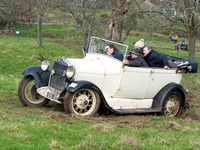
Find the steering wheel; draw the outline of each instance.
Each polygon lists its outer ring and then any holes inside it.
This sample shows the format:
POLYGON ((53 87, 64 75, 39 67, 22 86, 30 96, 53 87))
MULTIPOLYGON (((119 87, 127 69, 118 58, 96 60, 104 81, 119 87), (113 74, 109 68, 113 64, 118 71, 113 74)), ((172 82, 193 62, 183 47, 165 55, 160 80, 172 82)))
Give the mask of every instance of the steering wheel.
POLYGON ((106 51, 102 49, 98 49, 97 52, 98 53, 105 54, 106 52, 106 51))

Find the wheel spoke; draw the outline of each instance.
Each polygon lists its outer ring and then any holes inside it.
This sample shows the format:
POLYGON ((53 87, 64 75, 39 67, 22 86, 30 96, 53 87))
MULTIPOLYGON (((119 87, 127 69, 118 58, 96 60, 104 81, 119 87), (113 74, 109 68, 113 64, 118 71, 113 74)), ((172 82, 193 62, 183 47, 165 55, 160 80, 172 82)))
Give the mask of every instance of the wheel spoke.
POLYGON ((166 104, 164 109, 164 113, 166 117, 173 117, 178 113, 180 105, 180 103, 179 99, 177 95, 172 95, 167 99, 166 104))
POLYGON ((37 104, 42 102, 46 99, 38 94, 37 93, 37 88, 35 87, 34 80, 30 80, 26 85, 25 90, 25 95, 28 101, 32 103, 37 104))
POLYGON ((76 113, 82 115, 89 114, 95 107, 96 99, 95 95, 93 91, 88 89, 82 89, 82 90, 76 93, 75 94, 72 101, 73 103, 73 108, 75 112, 76 113))

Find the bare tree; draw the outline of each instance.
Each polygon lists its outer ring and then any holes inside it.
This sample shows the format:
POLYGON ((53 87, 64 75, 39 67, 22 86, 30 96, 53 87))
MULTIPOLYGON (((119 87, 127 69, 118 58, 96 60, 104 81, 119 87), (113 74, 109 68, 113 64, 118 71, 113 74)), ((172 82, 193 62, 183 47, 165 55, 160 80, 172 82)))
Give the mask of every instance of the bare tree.
POLYGON ((31 29, 31 19, 34 15, 35 17, 35 13, 34 9, 36 5, 35 6, 35 1, 33 0, 22 0, 24 1, 23 6, 23 10, 21 12, 20 16, 26 18, 26 19, 28 23, 27 22, 27 27, 29 32, 29 36, 32 36, 31 29))
MULTIPOLYGON (((2 21, 6 23, 6 29, 9 34, 14 34, 15 24, 15 23, 20 17, 21 15, 21 20, 26 19, 31 17, 32 13, 32 8, 34 7, 33 2, 35 1, 31 0, 17 0, 19 1, 11 0, 1 0, 0 7, 0 22, 2 22, 2 21)), ((28 26, 29 32, 30 30, 30 25, 29 23, 28 26)), ((29 22, 30 24, 30 19, 29 18, 29 22)))
POLYGON ((77 34, 80 29, 82 33, 83 31, 84 47, 87 47, 89 37, 97 31, 101 32, 103 28, 99 27, 102 25, 99 18, 100 16, 97 10, 98 5, 98 1, 95 2, 97 3, 91 3, 91 1, 89 0, 73 0, 75 1, 67 0, 58 0, 53 3, 52 3, 54 7, 58 8, 63 15, 67 16, 65 19, 65 24, 69 23, 69 21, 71 18, 76 22, 76 26, 74 32, 74 34, 77 34))
POLYGON ((126 1, 122 0, 113 0, 112 13, 112 19, 110 24, 109 25, 108 31, 107 29, 104 35, 105 38, 111 40, 118 42, 121 42, 123 26, 124 25, 123 22, 123 17, 127 12, 128 11, 125 7, 125 3, 127 3, 126 1))
POLYGON ((189 43, 189 51, 188 49, 189 55, 189 59, 195 60, 195 42, 196 36, 198 32, 198 28, 200 27, 200 19, 199 15, 200 11, 200 4, 199 0, 189 0, 191 1, 185 0, 181 0, 182 4, 177 6, 180 6, 176 8, 177 12, 176 18, 177 24, 181 25, 182 26, 186 29, 186 31, 185 33, 187 34, 189 43))
MULTIPOLYGON (((159 1, 161 9, 157 9, 150 10, 152 9, 141 9, 136 11, 136 14, 143 14, 143 18, 148 18, 146 22, 144 27, 148 29, 152 29, 148 31, 156 30, 156 28, 160 28, 160 27, 173 29, 173 31, 180 32, 184 33, 188 39, 189 43, 189 47, 188 51, 189 59, 195 60, 195 40, 198 33, 198 30, 200 26, 200 19, 199 15, 200 11, 200 5, 199 0, 189 0, 191 1, 185 0, 167 0, 165 1, 159 1), (159 15, 161 17, 155 20, 155 18, 159 15), (162 25, 163 22, 165 22, 165 25, 162 25), (155 26, 155 29, 151 27, 155 26)), ((148 7, 149 8, 150 4, 148 7)))
POLYGON ((146 31, 150 33, 150 35, 157 29, 158 25, 154 23, 158 22, 158 17, 155 17, 150 13, 149 12, 157 8, 153 7, 150 7, 154 4, 152 4, 148 1, 140 0, 125 0, 127 1, 121 0, 115 0, 113 1, 112 12, 112 17, 111 22, 108 29, 103 36, 107 39, 123 43, 125 41, 131 30, 136 29, 137 27, 143 31, 146 31), (151 21, 149 20, 149 16, 155 20, 151 21), (122 31, 125 31, 123 35, 122 31))
POLYGON ((6 5, 6 1, 2 1, 0 4, 0 23, 4 23, 3 24, 7 22, 5 21, 9 20, 6 18, 10 18, 9 17, 8 13, 7 13, 9 9, 7 8, 9 7, 5 7, 6 5))
POLYGON ((47 9, 48 0, 36 0, 36 4, 38 15, 38 31, 37 35, 38 43, 37 42, 38 46, 42 46, 42 19, 47 9))
POLYGON ((3 19, 6 23, 6 30, 8 33, 13 35, 14 34, 15 24, 16 21, 20 14, 23 9, 23 0, 16 1, 14 0, 1 0, 0 7, 0 17, 2 21, 3 19))
POLYGON ((195 40, 198 33, 198 30, 200 26, 200 19, 199 15, 200 11, 200 4, 199 0, 189 0, 191 1, 185 0, 172 0, 174 1, 169 1, 168 5, 169 6, 164 8, 167 8, 163 10, 167 10, 166 9, 173 11, 172 12, 170 17, 168 12, 167 14, 166 11, 162 11, 161 14, 169 21, 169 25, 171 25, 172 29, 175 31, 184 33, 187 37, 189 42, 189 46, 188 53, 189 59, 194 60, 195 60, 195 40))

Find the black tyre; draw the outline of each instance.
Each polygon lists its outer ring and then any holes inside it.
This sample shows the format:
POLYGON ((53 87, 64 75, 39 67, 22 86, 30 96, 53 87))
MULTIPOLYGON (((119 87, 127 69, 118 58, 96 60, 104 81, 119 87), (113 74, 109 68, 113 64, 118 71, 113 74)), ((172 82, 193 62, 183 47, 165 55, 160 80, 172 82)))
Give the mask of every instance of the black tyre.
POLYGON ((162 115, 164 115, 166 117, 176 117, 179 113, 181 109, 182 105, 182 99, 181 94, 177 91, 172 91, 168 93, 165 99, 165 102, 162 109, 162 115))
POLYGON ((66 94, 66 98, 64 100, 64 108, 66 113, 69 114, 73 114, 85 116, 90 116, 94 115, 98 111, 100 104, 100 99, 99 95, 96 91, 86 88, 84 89, 82 89, 74 93, 68 92, 66 94))
POLYGON ((34 78, 31 76, 25 76, 21 81, 18 88, 18 95, 21 102, 24 106, 28 106, 37 107, 45 106, 49 101, 49 99, 47 99, 44 97, 43 97, 37 93, 37 89, 35 85, 34 78))

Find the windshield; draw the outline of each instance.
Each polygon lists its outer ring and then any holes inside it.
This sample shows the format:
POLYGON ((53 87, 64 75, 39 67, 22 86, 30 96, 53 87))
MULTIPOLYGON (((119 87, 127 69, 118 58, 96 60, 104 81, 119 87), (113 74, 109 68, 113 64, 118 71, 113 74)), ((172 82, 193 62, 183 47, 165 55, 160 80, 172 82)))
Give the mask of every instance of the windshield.
POLYGON ((116 48, 122 52, 125 57, 128 50, 128 45, 126 45, 115 42, 103 39, 95 37, 91 37, 90 40, 89 46, 88 49, 88 51, 86 52, 91 53, 98 53, 105 54, 105 47, 109 44, 113 44, 116 48))

